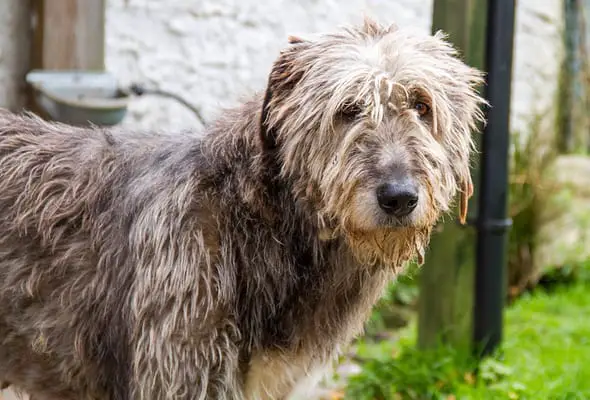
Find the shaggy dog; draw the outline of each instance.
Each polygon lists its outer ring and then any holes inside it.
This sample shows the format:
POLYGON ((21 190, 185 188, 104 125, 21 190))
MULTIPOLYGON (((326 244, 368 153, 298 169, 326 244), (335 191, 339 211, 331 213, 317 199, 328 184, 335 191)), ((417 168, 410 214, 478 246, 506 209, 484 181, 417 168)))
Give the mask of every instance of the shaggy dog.
POLYGON ((225 111, 204 136, 191 132, 169 134, 68 126, 46 122, 33 116, 0 112, 0 379, 40 399, 146 399, 286 399, 298 382, 326 363, 359 332, 384 287, 409 259, 423 256, 432 227, 460 192, 462 217, 472 188, 469 170, 471 132, 482 118, 477 87, 482 81, 481 74, 463 63, 441 34, 421 36, 366 20, 362 25, 306 39, 292 38, 273 66, 265 93, 258 94, 237 108, 225 111))

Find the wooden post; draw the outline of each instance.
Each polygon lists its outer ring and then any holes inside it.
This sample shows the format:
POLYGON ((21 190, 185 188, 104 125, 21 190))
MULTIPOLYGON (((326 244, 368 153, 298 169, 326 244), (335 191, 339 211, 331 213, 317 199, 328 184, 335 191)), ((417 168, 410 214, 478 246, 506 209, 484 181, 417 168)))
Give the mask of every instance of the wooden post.
MULTIPOLYGON (((31 58, 30 69, 58 70, 105 70, 104 62, 105 46, 104 42, 105 32, 105 0, 31 0, 32 26, 31 58)), ((28 107, 35 112, 39 111, 34 105, 31 92, 29 92, 28 107)))
POLYGON ((32 4, 34 17, 33 40, 32 68, 36 68, 60 70, 71 69, 104 70, 104 62, 105 5, 104 0, 33 0, 32 4))
MULTIPOLYGON (((468 351, 472 345, 475 256, 475 245, 476 233, 472 227, 460 227, 454 219, 449 218, 446 223, 440 224, 432 238, 430 247, 426 255, 426 262, 420 274, 420 289, 418 331, 418 345, 423 348, 433 346, 443 340, 468 351)), ((485 36, 487 9, 487 0, 435 0, 433 12, 433 32, 441 30, 449 34, 449 39, 461 52, 465 61, 474 67, 483 68, 485 52, 485 36)), ((472 220, 477 213, 478 195, 478 160, 474 158, 472 176, 476 190, 469 204, 469 219, 472 220)), ((479 148, 479 136, 474 137, 479 148)))

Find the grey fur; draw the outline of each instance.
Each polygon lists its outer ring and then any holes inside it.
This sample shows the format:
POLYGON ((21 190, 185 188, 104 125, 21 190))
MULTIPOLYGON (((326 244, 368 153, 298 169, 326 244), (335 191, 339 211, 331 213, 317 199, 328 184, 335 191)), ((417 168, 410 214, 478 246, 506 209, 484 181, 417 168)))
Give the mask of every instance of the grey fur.
POLYGON ((273 66, 266 96, 258 94, 238 108, 225 111, 204 137, 192 132, 174 134, 133 132, 121 129, 77 128, 41 120, 33 116, 0 112, 0 379, 42 399, 240 399, 285 398, 304 377, 327 362, 358 333, 383 288, 407 260, 423 254, 432 227, 442 213, 448 211, 457 192, 469 195, 470 132, 482 117, 475 86, 481 83, 481 74, 462 63, 441 35, 421 37, 368 20, 361 26, 307 40, 295 38, 273 66), (421 201, 413 215, 402 221, 385 220, 373 202, 374 188, 397 165, 409 170, 420 183, 421 201), (428 103, 432 111, 422 119, 413 108, 418 100, 428 103))

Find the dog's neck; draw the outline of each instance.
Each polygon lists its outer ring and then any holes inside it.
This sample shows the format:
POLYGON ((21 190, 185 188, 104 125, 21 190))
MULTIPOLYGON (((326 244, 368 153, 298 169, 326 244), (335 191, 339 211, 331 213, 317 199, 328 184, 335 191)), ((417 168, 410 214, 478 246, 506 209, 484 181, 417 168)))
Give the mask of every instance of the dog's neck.
MULTIPOLYGON (((227 111, 223 119, 212 125, 212 130, 205 136, 203 148, 206 156, 212 159, 216 158, 216 152, 222 149, 226 154, 225 179, 232 182, 232 187, 242 188, 234 196, 241 197, 243 207, 247 210, 265 210, 264 215, 257 215, 271 223, 282 223, 287 208, 296 213, 299 217, 308 219, 307 223, 313 225, 308 227, 318 231, 325 228, 325 224, 320 223, 319 218, 309 218, 318 214, 314 208, 313 196, 318 196, 310 187, 299 183, 296 177, 285 178, 281 174, 281 164, 279 150, 275 142, 266 142, 262 140, 261 125, 263 94, 257 94, 251 100, 240 107, 227 111), (253 174, 248 176, 233 174, 232 170, 245 160, 249 160, 253 174)), ((273 135, 270 131, 264 136, 273 135)), ((308 181, 302 178, 299 181, 308 181)))
POLYGON ((303 335, 303 329, 309 339, 306 343, 320 359, 328 356, 335 344, 343 343, 361 329, 364 320, 393 271, 385 268, 367 268, 358 262, 343 237, 326 235, 326 225, 313 210, 314 189, 304 185, 304 180, 286 179, 275 169, 279 166, 269 164, 266 151, 260 142, 258 118, 252 118, 253 113, 259 116, 262 98, 258 97, 242 107, 227 113, 204 140, 204 156, 214 158, 220 151, 224 151, 223 180, 215 183, 226 187, 217 187, 211 192, 228 197, 218 202, 230 210, 225 220, 219 222, 221 234, 228 232, 220 257, 225 257, 223 265, 232 265, 235 269, 239 299, 236 310, 242 331, 246 356, 256 349, 295 349, 302 345, 292 339, 303 335), (244 176, 239 165, 247 161, 250 165, 251 176, 244 176), (269 238, 263 241, 257 240, 261 235, 269 238))

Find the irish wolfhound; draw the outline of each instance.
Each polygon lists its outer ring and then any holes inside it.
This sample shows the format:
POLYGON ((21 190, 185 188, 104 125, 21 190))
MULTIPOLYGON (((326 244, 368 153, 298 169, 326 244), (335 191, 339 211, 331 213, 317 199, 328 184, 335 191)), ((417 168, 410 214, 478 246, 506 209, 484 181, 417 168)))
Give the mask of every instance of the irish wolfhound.
POLYGON ((471 185, 469 166, 471 132, 482 118, 477 88, 482 74, 464 64, 440 34, 424 37, 368 20, 360 26, 307 39, 290 38, 291 45, 281 53, 270 74, 267 90, 234 110, 224 112, 203 137, 193 133, 135 133, 121 129, 77 128, 43 121, 32 116, 0 113, 0 379, 43 399, 282 399, 314 369, 324 364, 359 331, 386 284, 407 260, 422 256, 432 227, 440 214, 448 210, 456 193, 461 192, 463 217, 471 185))

